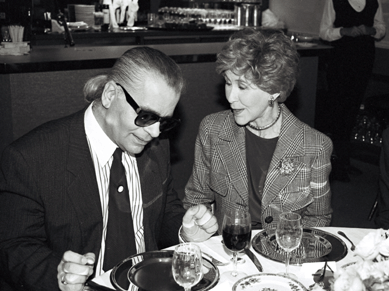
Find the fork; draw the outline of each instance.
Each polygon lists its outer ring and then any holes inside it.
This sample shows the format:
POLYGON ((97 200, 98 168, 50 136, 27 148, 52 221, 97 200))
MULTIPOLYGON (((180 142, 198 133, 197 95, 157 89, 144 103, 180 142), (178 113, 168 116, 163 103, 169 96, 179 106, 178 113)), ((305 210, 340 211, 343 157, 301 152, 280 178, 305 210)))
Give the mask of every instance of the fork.
POLYGON ((209 258, 210 258, 213 264, 217 266, 225 266, 231 263, 228 261, 229 262, 224 262, 224 263, 218 260, 212 256, 207 253, 206 253, 202 251, 202 255, 203 254, 209 258))

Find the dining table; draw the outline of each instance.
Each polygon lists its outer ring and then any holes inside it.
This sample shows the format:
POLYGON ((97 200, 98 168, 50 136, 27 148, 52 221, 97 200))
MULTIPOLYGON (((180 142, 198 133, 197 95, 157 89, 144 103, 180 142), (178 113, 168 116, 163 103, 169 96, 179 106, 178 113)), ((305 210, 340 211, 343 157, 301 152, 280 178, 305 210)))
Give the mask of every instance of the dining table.
MULTIPOLYGON (((355 262, 359 259, 351 249, 351 243, 337 232, 341 231, 346 234, 349 239, 356 245, 369 233, 376 231, 375 229, 363 228, 333 227, 317 227, 316 229, 330 234, 336 237, 343 242, 347 250, 345 255, 337 261, 327 262, 333 272, 345 265, 355 262)), ((291 264, 288 271, 294 274, 299 282, 309 290, 309 286, 315 283, 313 275, 318 269, 323 267, 324 262, 309 262, 300 264, 291 264)), ((227 262, 231 260, 231 253, 224 247, 221 235, 216 235, 203 242, 197 243, 200 247, 203 253, 207 254, 222 262, 227 262)), ((277 274, 285 272, 285 263, 267 257, 262 255, 256 251, 251 243, 250 249, 260 263, 262 268, 262 273, 271 274, 277 274)), ((248 276, 261 273, 250 258, 245 254, 240 254, 240 261, 237 265, 238 270, 245 272, 248 276)), ((102 275, 91 280, 97 284, 106 288, 115 289, 110 280, 111 270, 102 275)), ((219 280, 217 284, 210 290, 214 291, 226 291, 233 290, 234 282, 219 280)), ((218 266, 219 274, 232 270, 233 265, 231 263, 224 266, 218 266)), ((263 230, 252 230, 252 238, 253 238, 263 230)), ((174 246, 167 249, 173 250, 174 246)))

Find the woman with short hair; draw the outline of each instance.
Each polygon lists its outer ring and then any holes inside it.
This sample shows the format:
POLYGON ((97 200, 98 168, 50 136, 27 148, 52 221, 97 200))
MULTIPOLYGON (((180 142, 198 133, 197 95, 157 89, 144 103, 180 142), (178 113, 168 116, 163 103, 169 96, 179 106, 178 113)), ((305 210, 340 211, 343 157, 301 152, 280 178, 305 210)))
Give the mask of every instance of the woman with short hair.
POLYGON ((332 143, 329 138, 296 118, 283 103, 295 86, 298 76, 299 56, 294 44, 282 31, 266 30, 258 30, 247 28, 232 35, 217 57, 217 70, 225 79, 225 93, 231 109, 206 116, 201 123, 195 146, 195 160, 192 174, 186 186, 184 202, 185 208, 198 204, 213 205, 214 212, 218 220, 220 234, 223 214, 226 210, 236 208, 247 208, 251 214, 253 229, 275 228, 280 213, 287 211, 300 213, 304 227, 329 226, 331 218, 331 192, 328 178, 331 168, 332 143))

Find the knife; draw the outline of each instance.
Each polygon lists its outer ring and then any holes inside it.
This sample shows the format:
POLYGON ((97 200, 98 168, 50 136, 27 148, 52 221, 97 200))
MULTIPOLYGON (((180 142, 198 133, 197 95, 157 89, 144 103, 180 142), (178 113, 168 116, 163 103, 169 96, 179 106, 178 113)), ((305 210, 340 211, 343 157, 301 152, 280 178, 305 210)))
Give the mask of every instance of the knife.
POLYGON ((258 272, 263 272, 263 268, 261 264, 255 255, 250 249, 247 248, 245 249, 244 250, 246 254, 251 260, 257 268, 260 271, 258 272))
POLYGON ((84 287, 83 291, 113 291, 115 290, 101 285, 93 281, 88 281, 84 287))

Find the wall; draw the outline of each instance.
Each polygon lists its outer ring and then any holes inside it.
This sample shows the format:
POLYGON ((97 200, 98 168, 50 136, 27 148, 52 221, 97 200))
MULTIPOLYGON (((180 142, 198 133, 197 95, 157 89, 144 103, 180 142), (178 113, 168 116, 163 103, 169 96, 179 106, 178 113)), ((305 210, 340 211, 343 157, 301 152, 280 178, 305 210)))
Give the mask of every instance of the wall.
POLYGON ((318 35, 319 33, 320 22, 325 0, 270 0, 269 5, 269 9, 286 24, 288 30, 297 32, 313 34, 318 35))

